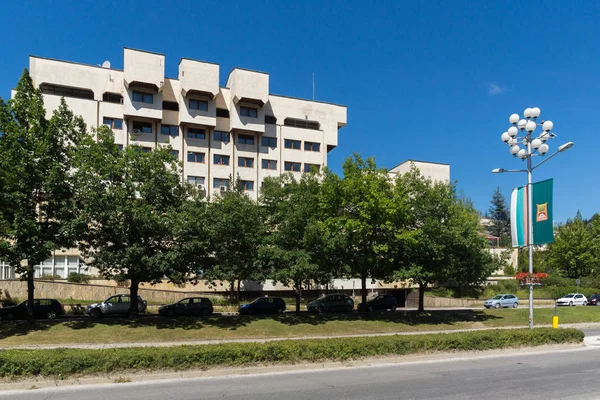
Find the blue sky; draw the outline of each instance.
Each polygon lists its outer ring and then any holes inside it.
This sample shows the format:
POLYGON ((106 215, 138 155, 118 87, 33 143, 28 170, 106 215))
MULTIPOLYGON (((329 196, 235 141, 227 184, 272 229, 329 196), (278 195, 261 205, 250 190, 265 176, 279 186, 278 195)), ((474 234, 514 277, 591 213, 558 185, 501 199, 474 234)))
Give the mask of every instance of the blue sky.
POLYGON ((459 1, 301 1, 178 1, 157 2, 101 1, 4 1, 0 19, 3 55, 0 59, 0 96, 7 98, 31 54, 92 64, 110 60, 114 68, 122 68, 124 46, 165 53, 167 59, 166 75, 177 77, 177 64, 181 56, 220 63, 222 86, 233 65, 270 72, 270 92, 311 99, 313 72, 315 76, 317 100, 348 105, 348 125, 340 130, 339 146, 329 154, 329 166, 338 173, 343 159, 356 151, 365 156, 375 156, 379 164, 388 168, 410 158, 451 164, 451 175, 465 196, 471 197, 478 209, 487 210, 493 190, 499 185, 508 199, 511 189, 526 182, 525 174, 491 175, 494 167, 521 168, 521 161, 510 156, 499 136, 509 127, 508 115, 537 105, 542 111, 541 118, 553 120, 558 138, 550 143, 553 150, 562 142, 573 141, 577 144, 536 171, 534 181, 555 178, 555 221, 564 221, 580 210, 585 218, 600 210, 598 184, 600 136, 600 120, 595 118, 600 90, 600 54, 597 50, 600 26, 595 19, 600 13, 600 3, 548 0, 543 2, 459 1))

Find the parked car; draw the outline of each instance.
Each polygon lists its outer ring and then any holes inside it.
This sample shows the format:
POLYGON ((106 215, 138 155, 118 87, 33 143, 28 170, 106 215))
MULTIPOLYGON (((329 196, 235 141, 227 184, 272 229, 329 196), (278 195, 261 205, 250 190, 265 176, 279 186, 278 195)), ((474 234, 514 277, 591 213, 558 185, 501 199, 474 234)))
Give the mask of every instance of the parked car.
MULTIPOLYGON (((64 308, 58 300, 54 299, 34 299, 34 314, 37 319, 43 318, 54 319, 61 315, 65 314, 64 308)), ((28 314, 27 303, 29 302, 25 301, 17 305, 0 308, 0 318, 8 320, 27 319, 28 314)))
POLYGON ((398 301, 394 296, 390 295, 379 295, 371 300, 364 303, 359 304, 358 310, 371 312, 377 310, 387 311, 388 310, 395 311, 398 306, 398 301))
POLYGON ((252 303, 242 304, 237 311, 241 314, 249 315, 262 314, 274 314, 283 313, 286 309, 286 303, 282 298, 278 297, 262 297, 255 299, 252 303))
MULTIPOLYGON (((104 302, 92 304, 87 307, 85 313, 86 314, 94 318, 111 315, 128 315, 130 306, 130 295, 119 294, 108 298, 104 302)), ((138 298, 138 312, 143 313, 147 307, 147 302, 143 300, 139 295, 138 298)))
POLYGON ((484 308, 495 308, 508 307, 517 308, 519 304, 519 299, 515 295, 509 294, 500 294, 495 296, 491 299, 484 301, 484 308))
POLYGON ((588 300, 588 305, 596 306, 600 306, 600 294, 593 294, 588 300))
POLYGON ((307 308, 308 311, 320 313, 327 312, 348 312, 354 310, 354 303, 353 299, 346 295, 340 294, 330 294, 321 297, 308 303, 307 308))
POLYGON ((168 305, 161 306, 158 311, 160 315, 172 317, 179 316, 194 316, 198 315, 207 316, 213 314, 213 305, 209 298, 195 297, 185 298, 176 303, 168 305))
POLYGON ((588 304, 587 298, 582 294, 578 293, 571 293, 566 295, 561 298, 557 299, 556 304, 559 306, 571 306, 582 305, 584 306, 588 304))

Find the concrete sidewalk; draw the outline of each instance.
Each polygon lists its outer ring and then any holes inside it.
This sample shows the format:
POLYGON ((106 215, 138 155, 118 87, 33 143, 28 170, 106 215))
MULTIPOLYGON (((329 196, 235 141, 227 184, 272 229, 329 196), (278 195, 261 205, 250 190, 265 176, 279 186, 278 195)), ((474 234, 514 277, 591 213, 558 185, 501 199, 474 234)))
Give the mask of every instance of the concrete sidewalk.
MULTIPOLYGON (((523 329, 527 326, 505 326, 503 327, 495 327, 441 330, 402 332, 370 333, 366 334, 339 335, 325 336, 287 337, 265 338, 253 338, 239 339, 190 341, 158 342, 116 343, 88 343, 66 344, 30 345, 6 346, 0 346, 0 350, 19 349, 25 350, 70 348, 71 349, 102 349, 123 348, 146 347, 169 347, 184 346, 209 345, 231 343, 262 343, 291 340, 305 340, 322 339, 345 338, 368 337, 383 337, 399 335, 408 336, 413 335, 436 334, 445 334, 463 332, 484 331, 504 329, 523 329)), ((600 323, 579 323, 577 324, 562 324, 560 328, 592 329, 596 329, 600 328, 600 323)), ((550 323, 535 326, 538 327, 551 327, 550 323)), ((596 343, 596 337, 592 340, 596 343)))

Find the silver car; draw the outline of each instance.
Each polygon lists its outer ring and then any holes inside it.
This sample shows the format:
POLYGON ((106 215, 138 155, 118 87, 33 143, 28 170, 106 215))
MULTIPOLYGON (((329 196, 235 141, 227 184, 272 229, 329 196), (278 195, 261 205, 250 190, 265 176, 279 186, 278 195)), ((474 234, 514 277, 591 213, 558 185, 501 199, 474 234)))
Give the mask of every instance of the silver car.
POLYGON ((503 307, 508 307, 517 308, 519 303, 519 299, 515 295, 509 294, 499 294, 491 299, 484 301, 484 308, 495 308, 497 309, 503 307))
MULTIPOLYGON (((128 315, 130 306, 130 296, 122 294, 119 295, 111 296, 103 302, 89 305, 86 309, 85 313, 90 316, 96 318, 109 315, 128 315)), ((138 295, 138 309, 139 313, 143 313, 146 310, 147 302, 142 300, 142 298, 138 295)))

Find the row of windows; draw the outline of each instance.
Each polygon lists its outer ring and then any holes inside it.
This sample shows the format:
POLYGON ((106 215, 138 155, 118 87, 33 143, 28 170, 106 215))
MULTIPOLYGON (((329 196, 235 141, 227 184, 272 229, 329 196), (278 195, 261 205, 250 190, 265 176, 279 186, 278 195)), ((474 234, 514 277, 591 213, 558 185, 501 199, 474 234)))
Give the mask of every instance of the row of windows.
MULTIPOLYGON (((284 147, 288 149, 292 149, 299 150, 301 149, 301 141, 299 140, 285 139, 284 143, 284 147)), ((320 143, 304 141, 304 150, 306 151, 319 152, 320 150, 320 143)))
MULTIPOLYGON (((135 121, 133 123, 133 129, 141 133, 152 133, 152 123, 135 121)), ((113 129, 121 130, 123 125, 123 120, 118 118, 104 117, 103 123, 113 129)), ((204 129, 196 128, 188 128, 187 138, 196 139, 206 139, 206 133, 204 129)), ((169 125, 161 124, 161 135, 179 136, 179 127, 175 125, 169 125)), ((230 132, 214 131, 213 136, 214 141, 220 141, 226 143, 230 143, 230 132)), ((302 142, 299 140, 285 139, 284 144, 284 148, 299 150, 302 148, 302 142)), ((261 143, 263 147, 277 148, 277 138, 271 137, 262 137, 261 143)), ((255 141, 254 136, 241 134, 238 137, 238 144, 254 145, 255 141)), ((320 152, 320 143, 304 141, 304 151, 320 152)))
MULTIPOLYGON (((213 178, 213 188, 227 188, 230 183, 230 179, 218 178, 213 178)), ((188 176, 187 181, 191 184, 197 186, 205 184, 205 178, 197 176, 188 176)), ((240 180, 239 183, 242 188, 247 191, 254 191, 254 181, 240 180)))
MULTIPOLYGON (((187 161, 194 163, 205 163, 205 153, 188 151, 187 161)), ((213 157, 213 163, 216 165, 222 165, 226 166, 230 165, 230 156, 226 155, 221 155, 215 154, 213 157)), ((238 157, 238 167, 250 168, 254 168, 254 158, 244 157, 238 157)), ((284 170, 291 172, 301 172, 301 162, 284 162, 284 170)), ((277 160, 262 159, 262 169, 271 170, 277 170, 277 160)), ((321 166, 317 164, 304 163, 304 167, 303 172, 309 173, 314 170, 319 171, 321 166)), ((171 155, 176 161, 179 157, 179 150, 171 150, 171 155)), ((149 147, 141 147, 141 152, 149 152, 153 149, 149 147)), ((123 150, 123 145, 118 144, 117 147, 119 150, 123 150)), ((202 180, 201 184, 204 184, 202 180)))
MULTIPOLYGON (((81 88, 42 83, 39 88, 43 93, 55 95, 94 100, 94 94, 91 90, 81 88)), ((319 122, 292 118, 286 118, 283 125, 301 128, 318 130, 320 126, 319 122)), ((132 90, 132 101, 148 104, 153 104, 154 98, 152 93, 144 92, 132 90)), ((189 110, 208 111, 208 100, 189 99, 189 110)), ((123 103, 123 97, 120 93, 105 92, 102 97, 104 102, 119 103, 123 103)), ((258 109, 252 107, 240 106, 240 116, 251 118, 258 118, 258 109)), ((163 101, 162 108, 166 110, 179 111, 179 105, 177 102, 169 101, 163 101)), ((216 112, 217 117, 230 118, 229 111, 226 109, 217 108, 216 112)), ((277 120, 274 116, 269 115, 265 115, 264 120, 265 124, 276 124, 277 120)))
MULTIPOLYGON (((188 162, 203 163, 205 162, 205 153, 193 152, 191 150, 188 154, 188 162)), ((215 154, 213 157, 213 164, 226 166, 230 165, 230 156, 215 154)), ((254 168, 254 158, 242 157, 238 157, 238 167, 249 168, 254 168)), ((284 171, 301 172, 301 162, 284 162, 284 171)), ((262 159, 262 169, 273 170, 277 170, 277 160, 262 159)), ((320 165, 314 164, 304 163, 304 172, 311 172, 313 169, 320 170, 320 165)))

